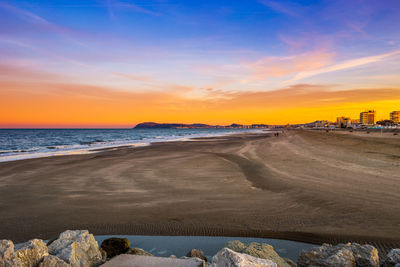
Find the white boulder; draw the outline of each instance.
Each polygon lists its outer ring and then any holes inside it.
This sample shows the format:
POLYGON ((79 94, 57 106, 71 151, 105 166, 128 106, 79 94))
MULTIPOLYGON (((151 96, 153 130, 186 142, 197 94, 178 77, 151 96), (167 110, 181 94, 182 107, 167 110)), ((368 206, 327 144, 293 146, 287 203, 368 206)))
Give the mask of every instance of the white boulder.
POLYGON ((270 260, 277 264, 278 267, 286 267, 297 266, 296 264, 292 265, 287 262, 291 260, 287 260, 282 258, 275 252, 274 247, 270 245, 265 243, 261 243, 253 242, 249 244, 245 244, 237 240, 227 242, 224 247, 228 248, 236 252, 241 253, 247 254, 254 257, 270 260))
POLYGON ((228 248, 222 248, 212 259, 211 267, 216 267, 277 267, 276 263, 270 260, 266 259, 257 258, 249 255, 236 252, 228 248))
POLYGON ((151 257, 143 255, 138 255, 120 254, 109 261, 100 266, 103 267, 161 267, 159 266, 166 267, 202 267, 207 266, 203 260, 196 258, 182 259, 162 257, 151 257))
POLYGON ((52 242, 49 246, 49 254, 56 256, 72 266, 73 267, 88 267, 97 266, 102 263, 102 256, 98 244, 95 239, 93 235, 86 230, 67 230, 59 235, 58 239, 52 242))

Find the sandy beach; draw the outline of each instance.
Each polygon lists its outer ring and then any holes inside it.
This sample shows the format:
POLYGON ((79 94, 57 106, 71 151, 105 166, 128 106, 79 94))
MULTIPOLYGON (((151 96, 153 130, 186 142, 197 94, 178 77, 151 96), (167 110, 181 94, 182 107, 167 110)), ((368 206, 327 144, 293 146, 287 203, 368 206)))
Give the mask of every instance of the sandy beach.
POLYGON ((87 229, 96 234, 193 235, 249 236, 279 238, 316 243, 328 242, 333 243, 348 241, 370 242, 382 249, 400 246, 400 139, 335 133, 331 131, 286 131, 278 137, 268 134, 251 134, 202 139, 185 142, 158 143, 147 147, 131 148, 126 147, 93 154, 32 159, 0 163, 0 237, 18 242, 34 237, 48 239, 67 229, 87 229))

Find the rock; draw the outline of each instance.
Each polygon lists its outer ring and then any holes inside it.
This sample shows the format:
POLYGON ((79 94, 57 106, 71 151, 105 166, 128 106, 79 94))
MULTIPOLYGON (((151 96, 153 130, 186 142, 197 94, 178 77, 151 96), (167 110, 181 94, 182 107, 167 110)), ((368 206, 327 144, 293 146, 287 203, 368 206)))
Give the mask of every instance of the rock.
POLYGON ((282 258, 277 254, 272 246, 268 244, 262 243, 253 242, 248 245, 245 244, 237 240, 229 242, 224 246, 236 252, 247 254, 254 257, 271 260, 272 261, 277 264, 278 267, 289 267, 294 266, 289 264, 286 260, 282 258))
POLYGON ((11 259, 11 257, 14 252, 14 245, 12 241, 10 240, 1 240, 0 243, 0 260, 7 260, 11 259))
POLYGON ((15 248, 14 257, 20 260, 20 261, 24 267, 37 267, 42 260, 45 256, 49 255, 47 246, 46 245, 43 241, 43 240, 38 239, 34 239, 24 243, 15 246, 15 248))
POLYGON ((104 240, 101 245, 101 248, 106 251, 107 255, 107 258, 112 258, 118 255, 126 253, 129 250, 130 246, 130 241, 126 238, 120 238, 115 237, 104 240))
POLYGON ((39 265, 39 267, 70 267, 72 266, 61 259, 57 257, 52 255, 47 255, 49 256, 45 256, 42 261, 39 265))
POLYGON ((224 245, 226 246, 223 246, 231 249, 231 250, 241 253, 241 251, 243 251, 246 247, 246 245, 238 240, 233 240, 235 241, 231 241, 224 245))
POLYGON ((188 252, 186 256, 188 257, 197 258, 198 258, 205 261, 206 263, 207 261, 207 259, 202 250, 194 249, 192 249, 192 250, 188 252))
POLYGON ((100 266, 103 267, 160 267, 158 266, 167 267, 203 267, 205 262, 196 258, 182 259, 163 257, 151 257, 139 255, 134 255, 122 254, 113 258, 109 261, 100 266))
POLYGON ((101 254, 102 260, 102 262, 105 262, 107 259, 107 254, 105 250, 101 248, 99 248, 101 254))
POLYGON ((206 265, 207 263, 205 261, 199 258, 195 257, 182 256, 182 257, 179 258, 182 259, 195 259, 199 261, 203 261, 206 265))
POLYGON ((12 257, 12 258, 8 260, 4 260, 0 259, 0 267, 23 267, 22 263, 18 258, 14 257, 12 257))
POLYGON ((55 238, 50 239, 47 243, 47 247, 48 246, 56 240, 57 240, 57 237, 55 238))
POLYGON ((335 248, 327 244, 322 245, 324 246, 312 248, 307 250, 303 250, 299 258, 298 263, 298 267, 307 266, 354 266, 354 257, 351 250, 344 248, 335 248))
POLYGON ((362 245, 355 243, 349 243, 355 259, 356 266, 362 267, 375 266, 380 266, 379 262, 379 258, 378 251, 376 248, 371 245, 362 245))
POLYGON ((370 245, 364 245, 362 246, 356 243, 348 243, 346 244, 340 244, 333 246, 328 244, 324 244, 319 247, 315 247, 305 250, 303 250, 299 258, 298 263, 299 267, 304 266, 333 266, 366 267, 379 267, 379 260, 378 253, 377 249, 370 245))
POLYGON ((154 256, 151 253, 147 252, 140 248, 135 248, 133 247, 128 250, 127 254, 136 255, 150 256, 154 256))
POLYGON ((228 248, 222 248, 212 259, 211 267, 277 267, 277 264, 270 260, 266 259, 257 258, 249 255, 236 252, 228 248))
POLYGON ((14 245, 12 241, 8 240, 1 240, 0 243, 0 267, 22 267, 22 263, 19 259, 15 257, 14 250, 14 245))
POLYGON ((283 259, 287 262, 290 267, 297 267, 297 263, 292 260, 288 258, 281 258, 283 259))
POLYGON ((93 235, 86 230, 78 230, 74 231, 68 230, 59 235, 58 239, 51 243, 48 248, 51 255, 54 255, 68 263, 73 267, 87 267, 96 266, 102 263, 102 256, 97 243, 93 235))
POLYGON ((381 266, 384 267, 397 267, 397 265, 400 265, 400 249, 393 249, 389 251, 389 252, 383 261, 381 266))

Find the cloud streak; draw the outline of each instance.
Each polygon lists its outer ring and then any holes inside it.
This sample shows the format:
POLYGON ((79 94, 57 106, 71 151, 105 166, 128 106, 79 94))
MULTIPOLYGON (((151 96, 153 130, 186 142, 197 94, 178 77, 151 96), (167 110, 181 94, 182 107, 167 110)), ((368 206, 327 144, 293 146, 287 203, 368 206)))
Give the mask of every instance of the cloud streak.
POLYGON ((115 9, 124 10, 132 10, 132 11, 144 14, 155 16, 160 16, 160 13, 147 9, 144 8, 140 6, 130 2, 123 2, 116 0, 105 0, 105 5, 109 13, 110 18, 114 19, 115 15, 114 11, 115 9))
POLYGON ((31 22, 37 23, 45 25, 49 25, 50 23, 45 19, 33 13, 19 8, 5 3, 1 3, 0 1, 0 8, 6 9, 19 16, 22 18, 31 22))
POLYGON ((270 0, 259 0, 260 3, 269 8, 275 11, 275 12, 282 13, 289 16, 298 18, 301 17, 301 10, 299 6, 297 4, 296 6, 292 3, 290 3, 282 1, 279 2, 270 0), (284 4, 281 3, 283 2, 284 4))
POLYGON ((348 60, 343 62, 320 68, 313 70, 306 71, 302 71, 294 76, 296 77, 288 82, 293 82, 297 81, 314 76, 331 72, 345 70, 369 64, 375 63, 394 56, 400 55, 400 50, 396 50, 391 52, 377 55, 373 56, 364 57, 348 60))

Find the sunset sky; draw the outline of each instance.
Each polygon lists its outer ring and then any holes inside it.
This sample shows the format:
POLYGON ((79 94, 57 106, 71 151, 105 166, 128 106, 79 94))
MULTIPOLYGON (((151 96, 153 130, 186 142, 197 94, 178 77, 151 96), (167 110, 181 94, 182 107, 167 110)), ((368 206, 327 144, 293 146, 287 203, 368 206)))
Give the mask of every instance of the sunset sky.
POLYGON ((388 119, 390 111, 400 110, 400 0, 335 1, 221 0, 147 0, 100 0, 96 1, 58 0, 15 1, 1 0, 0 5, 0 128, 17 127, 130 127, 143 121, 222 124, 241 123, 245 124, 258 123, 274 124, 301 123, 324 119, 335 120, 337 116, 359 117, 360 110, 376 109, 378 119, 388 119))

